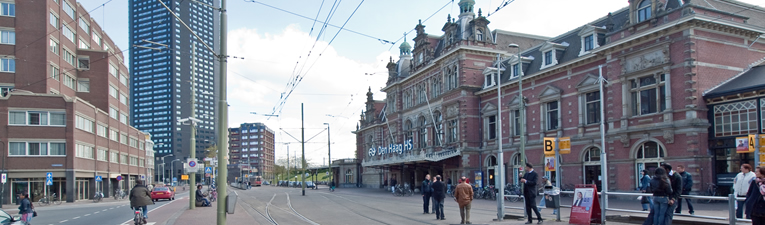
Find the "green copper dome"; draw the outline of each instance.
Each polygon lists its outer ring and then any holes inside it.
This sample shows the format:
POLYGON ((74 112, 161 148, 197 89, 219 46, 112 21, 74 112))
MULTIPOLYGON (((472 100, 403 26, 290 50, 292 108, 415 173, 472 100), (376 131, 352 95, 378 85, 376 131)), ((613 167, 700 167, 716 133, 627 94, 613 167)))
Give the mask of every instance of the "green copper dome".
POLYGON ((405 41, 400 45, 399 50, 400 48, 400 54, 403 55, 410 55, 411 53, 411 45, 406 41, 405 41))
POLYGON ((475 4, 475 1, 473 0, 460 0, 458 4, 460 8, 460 12, 463 13, 469 12, 473 12, 473 8, 475 4))

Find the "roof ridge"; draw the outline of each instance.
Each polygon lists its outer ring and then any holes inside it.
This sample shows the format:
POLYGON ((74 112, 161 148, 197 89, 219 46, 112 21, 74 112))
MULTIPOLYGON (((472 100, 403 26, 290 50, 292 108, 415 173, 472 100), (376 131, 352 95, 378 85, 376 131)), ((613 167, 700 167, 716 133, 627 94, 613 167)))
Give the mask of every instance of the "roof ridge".
POLYGON ((749 71, 753 68, 763 63, 765 63, 765 57, 764 57, 750 64, 749 65, 749 66, 741 72, 738 74, 732 77, 725 80, 726 81, 721 82, 718 84, 703 92, 702 96, 706 96, 706 94, 710 93, 720 87, 743 75, 749 71))

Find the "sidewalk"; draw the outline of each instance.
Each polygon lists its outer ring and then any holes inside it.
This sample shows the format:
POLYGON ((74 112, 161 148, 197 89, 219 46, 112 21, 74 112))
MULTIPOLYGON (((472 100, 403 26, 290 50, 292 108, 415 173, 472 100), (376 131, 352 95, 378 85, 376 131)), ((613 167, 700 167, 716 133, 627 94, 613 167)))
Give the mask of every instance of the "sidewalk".
MULTIPOLYGON (((187 205, 182 209, 182 213, 178 213, 169 219, 165 224, 203 225, 216 224, 217 218, 217 206, 218 202, 211 202, 212 207, 194 207, 196 208, 190 211, 187 205)), ((237 202, 234 214, 226 214, 227 224, 258 224, 248 213, 238 201, 237 202)), ((218 199, 218 201, 224 200, 225 199, 218 199)))

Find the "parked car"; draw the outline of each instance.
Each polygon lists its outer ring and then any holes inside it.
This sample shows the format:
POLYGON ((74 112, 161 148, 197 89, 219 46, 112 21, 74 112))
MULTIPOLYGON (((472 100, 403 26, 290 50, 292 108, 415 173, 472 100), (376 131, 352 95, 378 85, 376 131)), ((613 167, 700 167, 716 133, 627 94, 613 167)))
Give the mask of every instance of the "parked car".
POLYGON ((22 225, 22 222, 20 221, 20 217, 14 217, 4 211, 5 210, 0 210, 0 225, 22 225))
POLYGON ((151 195, 151 197, 153 201, 157 201, 160 199, 174 200, 175 196, 174 192, 171 188, 167 187, 156 187, 152 190, 151 195))
POLYGON ((306 181, 306 188, 310 188, 312 189, 316 188, 316 185, 311 181, 306 181))
POLYGON ((270 185, 270 182, 266 181, 264 181, 263 180, 262 185, 270 185))

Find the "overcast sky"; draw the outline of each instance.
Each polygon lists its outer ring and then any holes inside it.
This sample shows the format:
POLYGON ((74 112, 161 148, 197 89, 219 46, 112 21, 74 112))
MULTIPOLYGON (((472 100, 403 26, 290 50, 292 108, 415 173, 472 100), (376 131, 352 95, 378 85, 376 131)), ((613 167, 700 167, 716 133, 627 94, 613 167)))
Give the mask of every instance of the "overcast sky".
MULTIPOLYGON (((284 142, 291 142, 289 151, 300 153, 300 146, 286 132, 300 139, 301 116, 300 107, 304 102, 305 114, 305 139, 317 136, 305 145, 306 159, 315 164, 323 164, 327 156, 327 135, 324 123, 331 123, 332 159, 353 158, 356 147, 355 137, 351 132, 355 129, 366 98, 365 94, 370 86, 376 100, 384 99, 384 93, 379 91, 387 79, 385 66, 390 56, 397 58, 399 45, 405 32, 410 32, 421 19, 428 34, 439 35, 449 13, 453 18, 459 14, 458 0, 419 0, 413 1, 343 0, 259 0, 255 3, 243 0, 228 0, 228 53, 245 59, 230 59, 228 66, 229 128, 248 122, 263 122, 276 132, 276 158, 284 158, 287 154, 284 142), (288 81, 298 70, 303 78, 276 118, 257 115, 272 113, 286 87, 288 81), (330 26, 318 37, 323 24, 291 14, 286 11, 326 22, 331 8, 337 2, 336 9, 329 19, 331 25, 341 26, 348 20, 344 28, 357 32, 342 31, 330 26), (384 42, 396 42, 392 46, 384 42), (306 56, 311 49, 311 57, 306 56), (357 11, 348 19, 358 6, 357 11)), ((480 8, 484 16, 491 12, 489 28, 552 37, 557 36, 627 6, 627 0, 516 0, 495 12, 502 0, 476 0, 475 13, 480 8)), ((120 49, 128 47, 128 0, 80 0, 81 4, 102 27, 120 49)), ((740 0, 746 3, 763 5, 762 0, 740 0)), ((414 33, 405 37, 411 45, 414 33)))

